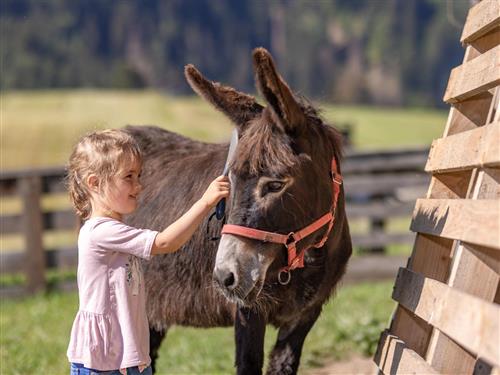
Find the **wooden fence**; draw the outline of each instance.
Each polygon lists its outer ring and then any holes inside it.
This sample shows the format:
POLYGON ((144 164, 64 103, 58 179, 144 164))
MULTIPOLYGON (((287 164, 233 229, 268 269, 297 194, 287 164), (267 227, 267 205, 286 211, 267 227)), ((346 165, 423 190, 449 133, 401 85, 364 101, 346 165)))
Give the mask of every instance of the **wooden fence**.
POLYGON ((461 41, 466 49, 463 64, 452 70, 444 99, 451 107, 443 136, 433 142, 425 169, 432 175, 426 198, 416 201, 411 227, 416 234, 413 251, 406 268, 400 268, 392 296, 398 305, 389 328, 382 333, 375 359, 381 372, 387 374, 405 373, 420 374, 500 374, 500 149, 500 2, 496 0, 484 0, 470 9, 463 31, 461 41))
MULTIPOLYGON (((354 245, 366 250, 366 253, 375 252, 382 253, 386 246, 392 244, 411 244, 413 236, 405 230, 399 233, 388 233, 385 227, 387 220, 397 217, 410 217, 415 200, 419 196, 423 196, 429 179, 423 168, 427 157, 428 149, 408 149, 400 150, 369 152, 349 152, 343 164, 349 220, 368 219, 370 223, 369 233, 353 235, 354 245)), ((30 292, 45 288, 45 269, 75 267, 77 260, 76 247, 48 249, 43 245, 43 231, 77 230, 80 222, 69 208, 45 212, 41 212, 40 197, 64 192, 64 168, 56 168, 22 171, 4 172, 0 174, 0 192, 4 198, 9 197, 20 196, 23 202, 22 212, 14 214, 1 214, 0 219, 0 235, 19 234, 24 235, 26 251, 10 251, 4 248, 0 254, 0 272, 3 274, 25 272, 27 281, 26 289, 30 292)), ((404 261, 404 257, 397 257, 389 259, 381 255, 362 259, 352 264, 348 278, 354 274, 353 278, 389 278, 394 276, 398 267, 404 261)))

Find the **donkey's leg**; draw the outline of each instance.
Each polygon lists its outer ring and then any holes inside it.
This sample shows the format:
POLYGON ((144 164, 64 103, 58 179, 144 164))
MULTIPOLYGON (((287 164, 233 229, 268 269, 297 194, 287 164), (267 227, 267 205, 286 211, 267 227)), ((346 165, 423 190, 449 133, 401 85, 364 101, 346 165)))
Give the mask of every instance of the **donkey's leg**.
POLYGON ((267 375, 281 375, 296 374, 299 366, 302 348, 305 338, 317 319, 321 311, 321 306, 309 312, 303 319, 292 325, 281 326, 279 330, 277 341, 270 355, 270 359, 267 371, 267 375))
POLYGON ((151 365, 153 373, 155 373, 156 367, 156 360, 158 356, 158 349, 160 348, 162 341, 165 337, 167 332, 167 329, 159 331, 155 330, 155 329, 150 327, 150 349, 151 365))
POLYGON ((235 322, 236 360, 237 375, 259 375, 262 373, 263 359, 263 348, 266 322, 255 310, 241 307, 237 310, 235 322))

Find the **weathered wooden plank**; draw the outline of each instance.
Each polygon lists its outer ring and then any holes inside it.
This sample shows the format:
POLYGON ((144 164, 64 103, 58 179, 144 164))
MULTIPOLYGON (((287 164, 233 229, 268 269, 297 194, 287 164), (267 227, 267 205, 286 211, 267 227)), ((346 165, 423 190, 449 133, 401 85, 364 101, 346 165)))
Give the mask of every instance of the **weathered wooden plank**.
POLYGON ((394 280, 397 275, 398 269, 406 264, 408 257, 400 256, 374 255, 363 255, 354 257, 349 262, 346 273, 342 280, 345 282, 354 282, 380 280, 394 280))
POLYGON ((345 175, 353 174, 395 172, 422 171, 426 161, 429 150, 427 147, 411 149, 396 149, 376 151, 359 151, 347 153, 342 164, 342 174, 345 175))
POLYGON ((452 255, 452 250, 453 240, 436 236, 417 233, 413 253, 410 258, 408 268, 425 276, 436 280, 444 282, 448 279, 452 255))
POLYGON ((432 331, 432 326, 430 325, 422 319, 406 309, 402 306, 398 305, 392 323, 391 321, 390 332, 404 341, 407 347, 413 350, 422 357, 424 357, 426 352, 432 331))
POLYGON ((405 343, 401 339, 385 330, 382 334, 379 342, 378 349, 374 357, 375 362, 383 374, 430 374, 438 374, 425 360, 414 351, 407 347, 405 343))
POLYGON ((27 177, 45 177, 62 178, 65 174, 65 168, 62 166, 55 166, 57 167, 38 168, 28 169, 10 170, 6 170, 0 171, 0 184, 8 180, 15 180, 27 177))
MULTIPOLYGON (((77 229, 78 220, 75 214, 72 210, 67 210, 61 211, 46 212, 42 214, 43 227, 45 230, 50 229, 62 230, 77 229)), ((16 233, 20 233, 23 229, 22 215, 14 214, 12 215, 4 215, 0 216, 0 234, 3 235, 16 233)))
POLYGON ((373 232, 366 234, 352 234, 352 241, 353 245, 358 247, 369 248, 384 247, 391 244, 406 244, 410 245, 414 239, 414 234, 408 232, 400 233, 373 232))
POLYGON ((451 199, 418 199, 415 208, 410 228, 414 232, 424 233, 467 242, 496 249, 500 249, 500 201, 491 199, 477 200, 451 199))
POLYGON ((498 0, 483 0, 478 3, 469 10, 460 40, 462 44, 469 43, 474 40, 487 33, 500 24, 500 4, 498 0))
MULTIPOLYGON (((22 285, 11 285, 13 286, 0 287, 0 300, 4 300, 6 298, 20 298, 30 295, 22 285)), ((73 279, 69 279, 67 280, 61 280, 55 285, 51 286, 51 291, 72 292, 78 289, 77 281, 73 279)), ((490 375, 498 375, 496 374, 487 374, 490 375)))
POLYGON ((443 100, 448 103, 455 103, 497 86, 500 82, 500 46, 497 46, 472 60, 454 68, 451 72, 447 88, 443 100))
POLYGON ((349 219, 364 218, 385 218, 385 219, 394 217, 411 216, 414 206, 414 202, 403 202, 403 203, 385 200, 380 201, 372 201, 364 203, 360 202, 349 202, 346 206, 346 212, 349 219))
MULTIPOLYGON (((75 267, 77 264, 77 251, 76 247, 64 247, 56 249, 44 251, 44 262, 47 268, 54 268, 75 267)), ((6 251, 0 253, 0 273, 5 274, 10 274, 23 272, 25 268, 25 252, 14 252, 6 251)))
POLYGON ((397 173, 385 174, 346 176, 344 179, 345 190, 347 199, 368 199, 374 196, 394 196, 399 188, 412 188, 418 186, 428 186, 431 177, 424 173, 397 173))
POLYGON ((407 269, 400 268, 393 293, 393 299, 399 303, 473 353, 497 366, 500 364, 500 352, 498 348, 500 337, 500 306, 483 300, 452 288, 443 283, 422 276, 407 269))
POLYGON ((41 179, 38 177, 25 177, 20 182, 20 189, 23 200, 23 220, 25 243, 28 250, 25 254, 26 255, 25 262, 27 281, 27 289, 31 292, 44 289, 46 284, 45 279, 45 265, 44 252, 42 240, 42 233, 43 233, 40 203, 41 191, 41 179))
MULTIPOLYGON (((67 191, 66 187, 64 183, 64 176, 52 175, 46 175, 40 174, 39 176, 42 180, 42 193, 59 193, 67 191)), ((17 179, 15 178, 8 178, 0 180, 0 193, 3 197, 10 196, 18 194, 17 179)), ((35 173, 31 176, 27 173, 25 174, 29 177, 36 177, 35 173)), ((19 179, 26 178, 24 177, 19 177, 19 179)), ((25 175, 22 172, 21 175, 25 175)))
POLYGON ((500 122, 496 122, 485 126, 446 137, 437 139, 433 141, 426 166, 424 171, 431 172, 439 172, 469 169, 476 167, 491 167, 500 165, 500 122))
POLYGON ((441 374, 472 374, 476 361, 476 356, 468 351, 437 329, 434 329, 430 342, 428 352, 425 359, 435 369, 441 374))
POLYGON ((32 178, 36 177, 41 179, 42 183, 42 192, 45 193, 65 192, 66 188, 64 184, 65 171, 64 167, 37 168, 33 169, 9 170, 0 172, 0 193, 4 196, 16 194, 16 181, 25 178, 32 178))

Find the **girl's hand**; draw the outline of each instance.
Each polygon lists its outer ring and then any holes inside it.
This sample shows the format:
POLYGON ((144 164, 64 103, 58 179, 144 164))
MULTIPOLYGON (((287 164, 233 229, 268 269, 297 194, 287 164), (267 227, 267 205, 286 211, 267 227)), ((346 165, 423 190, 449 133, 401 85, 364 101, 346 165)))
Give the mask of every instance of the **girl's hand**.
POLYGON ((228 177, 224 176, 219 176, 211 183, 203 195, 189 210, 173 223, 171 224, 156 236, 151 253, 154 255, 159 254, 171 253, 176 251, 184 245, 190 238, 206 216, 210 209, 216 206, 220 199, 228 197, 230 190, 230 185, 228 177))
POLYGON ((227 198, 229 196, 230 188, 230 184, 229 180, 227 176, 221 175, 211 182, 211 183, 203 195, 201 199, 209 208, 215 207, 219 201, 223 198, 227 198))

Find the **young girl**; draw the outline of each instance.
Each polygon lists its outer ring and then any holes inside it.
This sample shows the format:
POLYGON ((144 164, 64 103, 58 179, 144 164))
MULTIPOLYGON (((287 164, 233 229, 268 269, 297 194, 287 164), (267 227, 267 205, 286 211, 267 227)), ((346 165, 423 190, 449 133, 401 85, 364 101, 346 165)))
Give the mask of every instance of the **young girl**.
POLYGON ((86 221, 80 230, 78 241, 78 270, 79 310, 73 324, 67 355, 71 365, 71 374, 84 374, 103 373, 116 375, 125 374, 151 375, 149 351, 149 331, 146 313, 143 276, 138 258, 150 259, 152 255, 174 252, 187 242, 205 216, 221 199, 229 195, 229 183, 226 177, 221 176, 214 180, 200 199, 181 217, 161 232, 130 227, 122 222, 123 215, 130 214, 136 209, 138 196, 140 192, 141 155, 138 145, 130 135, 121 130, 105 130, 92 133, 82 138, 75 147, 69 161, 68 170, 68 188, 72 202, 79 216, 86 221))

